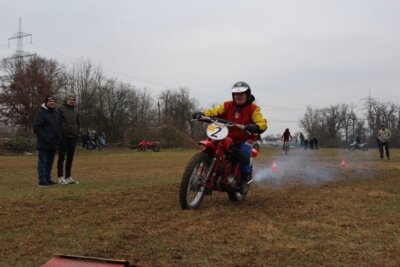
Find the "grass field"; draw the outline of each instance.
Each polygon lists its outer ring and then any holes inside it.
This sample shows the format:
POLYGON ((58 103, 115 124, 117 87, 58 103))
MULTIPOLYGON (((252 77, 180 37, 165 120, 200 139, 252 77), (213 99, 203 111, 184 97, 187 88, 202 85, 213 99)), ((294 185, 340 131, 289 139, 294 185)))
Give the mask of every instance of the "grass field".
POLYGON ((212 196, 206 198, 198 211, 184 211, 180 209, 178 198, 180 179, 186 163, 197 150, 165 150, 158 153, 150 152, 140 153, 132 150, 77 152, 74 165, 74 175, 81 183, 77 185, 57 186, 44 189, 37 186, 36 168, 37 156, 0 156, 0 266, 40 266, 56 253, 126 259, 141 266, 400 266, 400 151, 392 150, 392 160, 378 160, 377 151, 353 152, 331 149, 316 151, 290 151, 288 156, 283 156, 280 150, 261 150, 259 157, 254 160, 257 182, 253 183, 245 201, 241 203, 231 203, 225 193, 214 192, 212 196), (273 160, 277 161, 278 173, 271 173, 270 169, 273 160), (346 160, 346 168, 340 167, 342 159, 346 160))

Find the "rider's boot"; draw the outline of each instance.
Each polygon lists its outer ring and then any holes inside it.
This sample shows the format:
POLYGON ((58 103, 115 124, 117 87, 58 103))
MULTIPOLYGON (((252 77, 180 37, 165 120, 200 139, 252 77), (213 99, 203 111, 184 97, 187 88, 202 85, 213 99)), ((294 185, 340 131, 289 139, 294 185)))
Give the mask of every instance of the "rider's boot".
POLYGON ((243 174, 242 176, 240 188, 240 192, 242 195, 246 194, 249 188, 249 184, 253 182, 252 175, 250 174, 243 174))

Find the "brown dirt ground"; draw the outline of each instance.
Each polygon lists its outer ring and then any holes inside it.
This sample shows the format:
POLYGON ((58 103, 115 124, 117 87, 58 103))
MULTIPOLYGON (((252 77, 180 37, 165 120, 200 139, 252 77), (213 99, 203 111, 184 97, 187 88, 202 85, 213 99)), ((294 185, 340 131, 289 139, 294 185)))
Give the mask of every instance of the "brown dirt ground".
POLYGON ((180 178, 186 163, 197 150, 165 150, 158 153, 150 152, 141 153, 131 150, 78 152, 74 164, 74 175, 81 183, 77 185, 60 186, 44 189, 37 187, 36 168, 37 156, 0 156, 0 266, 40 266, 56 253, 126 259, 133 263, 145 266, 400 266, 400 154, 398 150, 392 150, 392 160, 378 160, 376 151, 352 153, 336 149, 328 149, 317 151, 290 151, 288 157, 284 157, 280 150, 264 149, 255 161, 255 170, 269 169, 273 159, 277 161, 279 173, 264 180, 253 183, 247 199, 241 203, 231 203, 225 193, 214 192, 212 196, 206 198, 198 211, 184 211, 180 209, 178 199, 180 178), (341 159, 346 159, 346 168, 340 168, 341 159))

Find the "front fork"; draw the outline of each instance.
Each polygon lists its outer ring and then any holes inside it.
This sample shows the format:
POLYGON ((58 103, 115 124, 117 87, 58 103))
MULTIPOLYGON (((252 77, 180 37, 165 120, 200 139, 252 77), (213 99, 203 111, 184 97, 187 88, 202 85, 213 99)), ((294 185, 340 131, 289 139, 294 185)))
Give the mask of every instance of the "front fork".
POLYGON ((214 169, 217 160, 216 156, 214 156, 210 164, 209 169, 204 180, 204 186, 207 188, 213 188, 213 185, 209 185, 208 183, 211 177, 216 175, 215 168, 214 169))

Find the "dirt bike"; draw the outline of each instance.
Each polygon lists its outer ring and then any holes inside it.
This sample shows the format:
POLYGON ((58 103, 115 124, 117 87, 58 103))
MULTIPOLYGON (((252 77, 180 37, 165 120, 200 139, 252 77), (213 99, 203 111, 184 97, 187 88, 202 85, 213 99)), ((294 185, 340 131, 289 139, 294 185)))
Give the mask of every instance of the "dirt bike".
MULTIPOLYGON (((182 177, 179 193, 179 198, 181 209, 195 209, 199 207, 202 202, 205 195, 211 195, 213 190, 227 193, 230 200, 236 202, 244 200, 248 192, 251 181, 251 173, 248 182, 241 182, 241 174, 238 154, 234 152, 234 141, 228 136, 230 127, 238 127, 243 130, 244 126, 222 119, 216 118, 203 117, 195 120, 202 122, 209 123, 206 132, 209 139, 198 142, 204 147, 202 152, 195 154, 188 163, 182 177)), ((252 157, 256 157, 258 153, 256 149, 252 148, 252 157)), ((251 133, 247 132, 250 138, 251 133)))
POLYGON ((154 152, 158 152, 160 151, 160 147, 159 142, 155 141, 148 141, 142 140, 138 145, 138 151, 140 152, 144 152, 148 149, 152 149, 154 152))
POLYGON ((283 150, 286 156, 288 154, 289 148, 289 141, 284 141, 283 146, 283 150))
POLYGON ((368 143, 360 143, 355 142, 351 143, 348 147, 349 152, 351 149, 352 151, 357 150, 368 151, 368 143))

